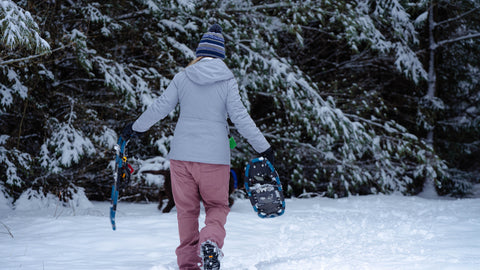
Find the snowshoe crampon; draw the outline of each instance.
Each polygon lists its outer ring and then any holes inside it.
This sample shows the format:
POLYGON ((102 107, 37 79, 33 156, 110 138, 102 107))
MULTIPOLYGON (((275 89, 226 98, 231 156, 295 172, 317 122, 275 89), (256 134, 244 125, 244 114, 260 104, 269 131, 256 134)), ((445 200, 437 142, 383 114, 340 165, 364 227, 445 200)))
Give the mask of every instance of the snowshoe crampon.
POLYGON ((249 198, 254 209, 260 218, 271 218, 279 216, 285 212, 285 202, 281 184, 278 174, 270 162, 265 158, 261 157, 252 160, 247 166, 246 169, 245 187, 249 198))
POLYGON ((219 270, 220 268, 220 261, 223 256, 223 254, 216 244, 210 241, 205 241, 201 246, 201 252, 200 256, 202 259, 202 265, 201 269, 204 270, 219 270))

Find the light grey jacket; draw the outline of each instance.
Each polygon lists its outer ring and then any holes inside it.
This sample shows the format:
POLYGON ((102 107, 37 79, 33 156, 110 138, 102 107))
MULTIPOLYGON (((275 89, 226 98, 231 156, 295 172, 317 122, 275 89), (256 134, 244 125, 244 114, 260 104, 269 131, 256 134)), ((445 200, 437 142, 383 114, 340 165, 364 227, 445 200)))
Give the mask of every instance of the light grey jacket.
POLYGON ((177 74, 162 95, 151 104, 147 109, 136 121, 132 127, 134 131, 143 132, 147 130, 158 121, 166 117, 180 102, 180 114, 174 134, 169 155, 170 159, 218 164, 230 164, 230 154, 227 117, 232 121, 242 136, 246 138, 255 150, 260 153, 268 149, 270 145, 252 120, 241 101, 236 80, 233 74, 221 59, 213 58, 206 58, 188 67, 183 71, 177 74))

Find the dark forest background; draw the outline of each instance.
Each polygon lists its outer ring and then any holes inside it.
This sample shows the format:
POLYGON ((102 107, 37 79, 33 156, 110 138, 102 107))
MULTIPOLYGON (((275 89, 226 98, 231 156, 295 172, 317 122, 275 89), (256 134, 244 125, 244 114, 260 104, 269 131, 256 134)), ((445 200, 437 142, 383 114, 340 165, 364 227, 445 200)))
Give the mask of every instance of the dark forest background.
MULTIPOLYGON (((480 181, 480 3, 473 1, 422 0, 294 1, 225 1, 150 0, 114 1, 46 0, 42 1, 0 1, 0 191, 12 204, 21 196, 44 196, 51 194, 67 202, 73 193, 84 192, 92 201, 109 199, 113 175, 114 146, 122 128, 137 117, 166 87, 175 74, 183 69, 193 58, 198 41, 211 24, 218 23, 223 27, 227 51, 226 63, 236 75, 243 101, 257 124, 276 150, 276 166, 288 197, 317 196, 342 197, 350 195, 400 192, 406 195, 417 194, 430 184, 441 195, 462 197, 470 194, 472 186, 480 181)), ((155 200, 164 178, 143 172, 168 169, 167 154, 177 114, 175 110, 170 116, 157 124, 141 138, 129 143, 128 148, 131 163, 136 170, 128 187, 120 196, 134 200, 155 200)), ((239 145, 232 153, 232 167, 241 170, 256 154, 232 126, 232 133, 239 145)))

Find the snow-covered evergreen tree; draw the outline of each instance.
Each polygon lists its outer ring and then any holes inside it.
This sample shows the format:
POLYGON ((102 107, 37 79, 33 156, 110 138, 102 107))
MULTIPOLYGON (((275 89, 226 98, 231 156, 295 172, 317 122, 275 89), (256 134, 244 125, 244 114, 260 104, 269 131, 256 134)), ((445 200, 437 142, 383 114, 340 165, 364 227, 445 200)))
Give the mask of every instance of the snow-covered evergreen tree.
POLYGON ((50 51, 50 45, 42 38, 37 24, 30 13, 26 11, 10 0, 2 0, 0 3, 0 29, 2 33, 1 42, 2 46, 12 51, 20 48, 24 48, 37 54, 45 53, 50 51))
MULTIPOLYGON (((0 31, 1 35, 0 44, 1 51, 0 56, 0 114, 3 118, 9 116, 9 109, 18 104, 14 99, 27 100, 29 93, 29 89, 26 82, 30 77, 24 73, 29 73, 29 67, 23 64, 23 61, 30 59, 49 53, 51 49, 47 41, 43 39, 38 26, 31 14, 20 7, 12 1, 8 0, 2 0, 0 3, 0 31)), ((2 171, 1 176, 0 187, 4 193, 9 191, 2 187, 5 185, 18 188, 24 185, 25 176, 30 169, 31 163, 33 159, 30 153, 22 151, 19 147, 19 139, 16 140, 16 144, 7 142, 14 140, 9 132, 5 132, 8 127, 2 120, 2 132, 0 132, 0 164, 2 171)), ((22 127, 22 122, 20 122, 20 131, 22 127)))
MULTIPOLYGON (((283 40, 286 36, 294 36, 293 47, 309 46, 305 30, 322 31, 346 45, 345 50, 354 55, 367 52, 376 57, 389 56, 395 71, 415 83, 425 78, 425 72, 412 48, 418 44, 418 36, 402 1, 192 1, 178 0, 84 1, 46 2, 29 5, 30 1, 21 1, 18 5, 41 18, 43 33, 53 49, 49 57, 42 57, 31 49, 13 65, 3 62, 0 66, 5 72, 1 82, 17 89, 3 108, 0 147, 0 166, 6 168, 11 180, 1 182, 14 199, 31 187, 57 195, 60 186, 65 191, 72 190, 72 185, 83 186, 91 198, 104 199, 108 196, 112 178, 110 165, 113 158, 112 147, 124 125, 134 120, 168 85, 171 78, 194 58, 194 51, 201 36, 212 23, 220 23, 226 39, 227 63, 237 77, 243 101, 262 130, 277 150, 277 168, 290 195, 323 194, 334 197, 352 194, 387 193, 398 191, 407 194, 415 194, 427 176, 443 181, 447 166, 421 140, 396 121, 366 113, 376 110, 361 102, 351 105, 349 110, 363 112, 358 114, 345 110, 345 105, 337 103, 335 95, 329 96, 331 84, 312 79, 294 59, 295 55, 285 54, 283 40)), ((137 171, 131 191, 142 199, 157 193, 149 190, 148 180, 141 172, 145 169, 165 169, 169 164, 162 158, 168 150, 177 113, 176 111, 154 127, 139 141, 132 141, 128 147, 137 171)), ((240 146, 233 153, 233 166, 243 167, 246 161, 256 155, 231 127, 240 146)), ((11 47, 10 57, 23 50, 11 47)), ((363 89, 366 94, 375 89, 363 89)))
POLYGON ((450 161, 452 165, 450 180, 443 184, 441 192, 446 193, 451 192, 461 196, 467 194, 471 188, 471 184, 476 182, 475 177, 478 173, 478 160, 480 156, 480 150, 478 138, 480 130, 479 119, 477 71, 479 60, 478 53, 480 41, 480 29, 479 25, 480 5, 474 1, 446 1, 442 0, 428 1, 419 1, 415 9, 421 12, 416 21, 420 29, 424 29, 426 48, 428 52, 425 56, 425 65, 428 69, 427 88, 419 104, 419 110, 418 117, 421 130, 426 133, 427 141, 445 158, 450 161))
POLYGON ((27 98, 28 89, 22 82, 21 75, 13 68, 8 65, 23 60, 15 58, 22 56, 15 51, 25 50, 31 53, 40 54, 44 54, 50 52, 50 47, 47 41, 42 38, 39 32, 39 27, 29 12, 16 5, 13 1, 7 0, 2 0, 0 3, 0 30, 1 34, 0 45, 2 49, 0 65, 0 75, 2 78, 0 85, 1 100, 0 101, 0 112, 2 112, 13 103, 13 97, 16 95, 23 99, 27 98))

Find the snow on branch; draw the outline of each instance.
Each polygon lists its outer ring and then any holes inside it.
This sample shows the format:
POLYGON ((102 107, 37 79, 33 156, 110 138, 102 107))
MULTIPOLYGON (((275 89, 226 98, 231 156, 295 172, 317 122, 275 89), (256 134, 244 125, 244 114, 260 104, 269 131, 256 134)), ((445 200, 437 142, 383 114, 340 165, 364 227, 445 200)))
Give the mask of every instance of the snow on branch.
POLYGON ((62 167, 68 167, 72 165, 72 163, 78 163, 82 156, 95 154, 95 148, 89 138, 85 137, 82 132, 74 128, 72 124, 66 123, 56 123, 52 132, 52 136, 46 140, 44 144, 41 146, 40 157, 41 166, 50 170, 55 173, 60 172, 62 167))
POLYGON ((357 49, 356 44, 366 41, 370 44, 373 49, 385 54, 393 53, 395 60, 395 66, 408 77, 412 78, 415 83, 418 83, 421 78, 426 79, 428 74, 423 67, 420 60, 411 48, 411 43, 418 43, 417 33, 414 24, 410 21, 410 16, 398 1, 394 0, 384 1, 377 1, 374 13, 370 12, 370 6, 369 1, 363 1, 359 1, 357 6, 351 10, 349 16, 341 17, 348 25, 346 31, 350 41, 349 42, 353 49, 357 49))
POLYGON ((61 122, 54 118, 49 120, 54 123, 51 126, 52 135, 45 142, 41 147, 40 154, 40 158, 41 166, 55 173, 61 172, 62 167, 69 167, 74 163, 78 163, 82 156, 86 156, 94 154, 96 151, 94 146, 90 139, 85 136, 82 131, 78 130, 73 126, 73 122, 77 117, 74 109, 75 101, 76 100, 66 95, 70 102, 70 113, 65 117, 66 122, 61 122))
POLYGON ((428 75, 423 66, 420 60, 417 56, 415 52, 412 51, 412 49, 397 42, 396 51, 396 56, 395 65, 399 71, 403 71, 406 76, 411 78, 416 84, 422 79, 427 79, 428 75))
POLYGON ((238 7, 225 10, 228 12, 250 12, 258 10, 278 9, 279 8, 288 8, 298 6, 294 3, 271 3, 273 4, 268 4, 256 5, 252 6, 238 7))
POLYGON ((39 28, 29 12, 24 10, 16 5, 13 1, 7 0, 0 0, 0 29, 3 35, 0 37, 0 41, 6 48, 11 49, 25 48, 38 54, 50 51, 50 45, 39 35, 39 28))
POLYGON ((456 21, 478 10, 480 10, 480 7, 476 7, 453 18, 448 19, 443 21, 437 22, 436 21, 435 26, 438 26, 444 24, 448 24, 448 23, 456 21))
POLYGON ((13 64, 14 63, 22 62, 26 62, 49 54, 57 51, 65 49, 66 47, 71 45, 72 44, 67 44, 69 45, 59 47, 54 49, 50 51, 46 51, 42 53, 21 58, 5 60, 5 61, 0 62, 0 66, 13 64))
POLYGON ((13 96, 16 95, 20 96, 20 98, 25 99, 28 93, 28 88, 23 84, 21 76, 17 73, 15 69, 5 66, 0 66, 0 77, 7 77, 0 82, 0 112, 2 112, 13 103, 13 96))
POLYGON ((94 22, 108 23, 112 21, 113 20, 109 17, 103 14, 102 13, 97 7, 101 7, 99 3, 93 3, 89 4, 84 8, 82 10, 86 16, 87 21, 94 22))
POLYGON ((435 49, 439 47, 450 43, 454 43, 460 41, 468 39, 480 38, 480 32, 476 32, 478 33, 474 33, 466 35, 451 39, 440 41, 436 43, 433 47, 435 49))
POLYGON ((141 104, 144 109, 153 102, 153 100, 156 96, 153 92, 148 82, 143 78, 159 78, 164 79, 155 69, 136 67, 131 65, 127 65, 99 56, 92 57, 92 62, 96 63, 104 77, 105 81, 105 84, 124 96, 125 107, 136 107, 137 105, 136 98, 138 97, 141 102, 141 104))
POLYGON ((9 149, 4 146, 9 137, 8 135, 0 135, 0 165, 6 166, 5 176, 6 174, 7 179, 5 179, 8 185, 17 186, 21 186, 23 182, 17 171, 17 167, 24 169, 30 169, 30 163, 32 159, 30 155, 26 153, 21 152, 16 149, 9 149))
POLYGON ((115 20, 111 18, 101 12, 99 8, 101 8, 100 4, 95 2, 95 3, 88 4, 85 8, 82 9, 87 21, 91 21, 90 22, 103 24, 103 27, 101 29, 101 33, 105 36, 110 36, 111 34, 111 30, 117 30, 122 28, 122 26, 114 21, 115 20))

